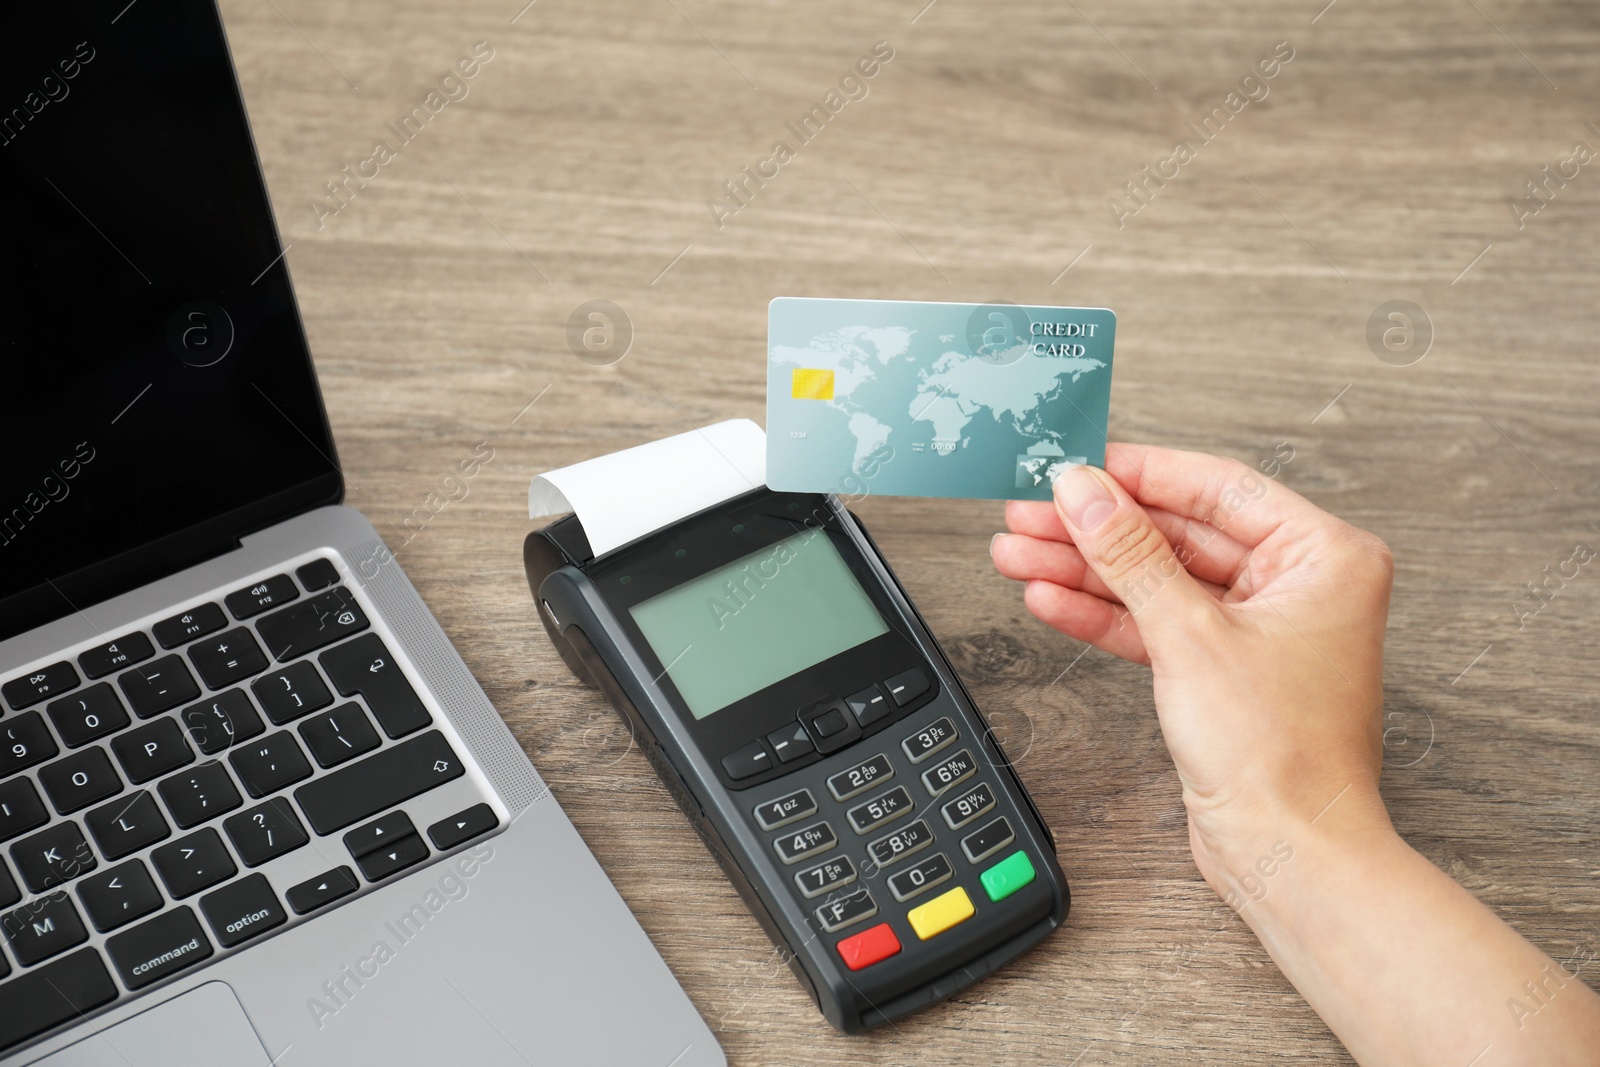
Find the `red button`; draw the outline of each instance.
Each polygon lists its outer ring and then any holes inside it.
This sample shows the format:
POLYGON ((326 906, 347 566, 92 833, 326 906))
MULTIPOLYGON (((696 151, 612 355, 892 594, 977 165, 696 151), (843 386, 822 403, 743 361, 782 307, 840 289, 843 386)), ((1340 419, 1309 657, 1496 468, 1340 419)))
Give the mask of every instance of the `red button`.
POLYGON ((899 953, 902 946, 888 923, 883 923, 841 941, 837 946, 839 953, 848 967, 853 971, 858 971, 899 953))

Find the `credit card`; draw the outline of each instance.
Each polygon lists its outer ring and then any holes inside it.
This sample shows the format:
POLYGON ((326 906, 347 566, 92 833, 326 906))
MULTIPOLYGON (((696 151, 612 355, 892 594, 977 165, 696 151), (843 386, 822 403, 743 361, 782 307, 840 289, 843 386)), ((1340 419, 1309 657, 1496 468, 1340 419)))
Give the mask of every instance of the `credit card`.
POLYGON ((767 483, 773 490, 998 499, 1049 499, 1054 475, 1068 463, 1104 464, 1116 316, 1108 309, 1017 305, 777 297, 769 304, 769 364, 767 406, 767 483))

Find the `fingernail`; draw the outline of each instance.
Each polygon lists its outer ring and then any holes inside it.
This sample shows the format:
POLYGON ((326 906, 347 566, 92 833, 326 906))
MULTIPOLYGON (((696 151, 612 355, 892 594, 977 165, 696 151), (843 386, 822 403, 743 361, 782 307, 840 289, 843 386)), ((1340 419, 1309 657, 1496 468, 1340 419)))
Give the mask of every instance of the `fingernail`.
POLYGON ((993 559, 995 545, 1001 537, 1006 536, 1002 531, 993 535, 989 547, 989 553, 993 559))
POLYGON ((1053 486, 1054 496, 1069 523, 1079 530, 1093 530, 1109 518, 1116 506, 1115 499, 1093 470, 1083 465, 1076 465, 1065 470, 1057 476, 1053 486))

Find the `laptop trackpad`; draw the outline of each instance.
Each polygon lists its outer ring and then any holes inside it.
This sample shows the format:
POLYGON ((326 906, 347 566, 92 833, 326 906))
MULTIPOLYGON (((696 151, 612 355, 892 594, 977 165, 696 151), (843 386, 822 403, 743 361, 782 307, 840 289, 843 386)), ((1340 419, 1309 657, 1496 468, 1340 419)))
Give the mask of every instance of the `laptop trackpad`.
POLYGON ((210 982, 87 1038, 37 1062, 33 1067, 218 1067, 272 1067, 270 1060, 231 988, 223 982, 210 982))

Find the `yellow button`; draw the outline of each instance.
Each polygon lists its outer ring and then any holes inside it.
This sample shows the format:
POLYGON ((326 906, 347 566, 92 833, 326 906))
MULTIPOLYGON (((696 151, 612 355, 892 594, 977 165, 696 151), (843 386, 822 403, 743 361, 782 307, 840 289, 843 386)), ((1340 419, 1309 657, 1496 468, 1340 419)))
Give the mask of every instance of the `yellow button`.
POLYGON ((920 939, 927 940, 970 918, 976 912, 965 888, 957 887, 910 911, 906 917, 920 939))

